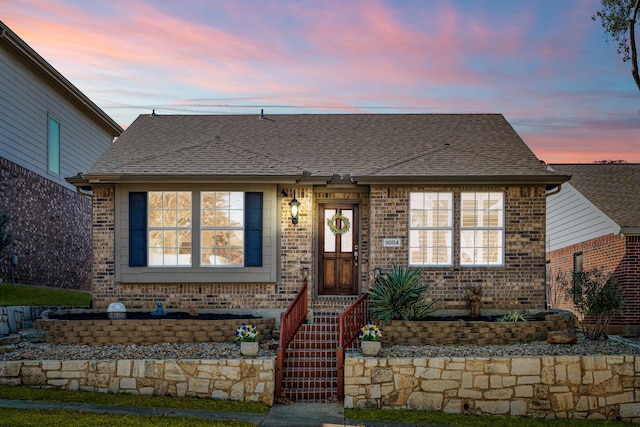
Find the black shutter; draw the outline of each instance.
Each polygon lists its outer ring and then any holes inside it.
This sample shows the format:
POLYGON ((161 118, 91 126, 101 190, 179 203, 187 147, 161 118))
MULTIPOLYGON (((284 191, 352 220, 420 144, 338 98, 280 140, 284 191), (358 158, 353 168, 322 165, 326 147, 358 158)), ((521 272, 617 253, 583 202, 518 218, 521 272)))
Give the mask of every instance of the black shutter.
POLYGON ((129 266, 135 267, 147 265, 147 192, 129 192, 129 266))
POLYGON ((247 192, 245 195, 245 266, 250 267, 262 267, 262 254, 263 226, 262 222, 263 212, 263 192, 247 192))

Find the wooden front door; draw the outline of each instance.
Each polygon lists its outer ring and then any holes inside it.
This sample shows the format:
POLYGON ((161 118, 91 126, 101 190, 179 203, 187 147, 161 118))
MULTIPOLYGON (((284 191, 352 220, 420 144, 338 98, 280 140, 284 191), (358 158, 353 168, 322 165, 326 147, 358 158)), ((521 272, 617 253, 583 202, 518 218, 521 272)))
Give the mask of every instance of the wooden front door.
POLYGON ((318 295, 358 295, 359 224, 358 204, 342 203, 319 204, 318 272, 319 270, 318 295))

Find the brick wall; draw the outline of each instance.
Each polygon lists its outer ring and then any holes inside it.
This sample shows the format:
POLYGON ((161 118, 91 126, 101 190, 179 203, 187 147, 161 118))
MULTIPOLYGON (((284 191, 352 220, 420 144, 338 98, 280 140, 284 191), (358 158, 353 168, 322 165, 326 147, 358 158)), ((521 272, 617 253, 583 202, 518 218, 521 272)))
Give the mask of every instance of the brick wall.
POLYGON ((436 301, 436 308, 448 310, 467 310, 466 290, 470 286, 483 285, 482 309, 510 310, 517 309, 544 308, 545 258, 545 200, 543 187, 416 187, 394 188, 375 186, 371 189, 371 236, 369 264, 371 268, 380 267, 390 270, 394 264, 407 266, 408 254, 408 217, 409 213, 408 196, 411 191, 448 191, 454 193, 454 262, 452 267, 429 267, 424 269, 423 280, 431 285, 428 291, 429 298, 436 301), (459 252, 460 235, 459 194, 463 191, 505 191, 505 265, 498 267, 460 267, 459 252), (403 245, 397 248, 383 247, 383 238, 403 238, 403 245))
MULTIPOLYGON (((203 309, 234 309, 239 308, 272 309, 285 309, 302 285, 301 269, 306 266, 310 271, 309 281, 313 284, 316 279, 315 262, 317 227, 315 223, 317 204, 325 201, 348 200, 360 203, 361 225, 360 257, 361 291, 365 292, 372 281, 374 267, 390 268, 394 265, 408 265, 408 197, 410 191, 453 191, 458 198, 461 191, 505 191, 505 267, 460 267, 458 252, 454 257, 454 266, 447 268, 425 268, 425 278, 431 285, 429 296, 437 301, 437 309, 467 309, 466 289, 471 285, 484 285, 482 309, 512 310, 512 309, 544 308, 545 249, 544 244, 545 222, 544 187, 403 187, 391 188, 374 186, 369 193, 359 191, 338 189, 315 189, 311 186, 283 188, 289 195, 279 199, 281 234, 279 238, 280 276, 276 283, 200 284, 186 282, 171 284, 134 284, 114 282, 114 186, 94 186, 94 307, 103 308, 113 301, 122 301, 131 310, 153 309, 155 302, 161 299, 169 309, 185 309, 194 304, 203 309), (296 198, 300 203, 299 224, 292 225, 288 203, 295 193, 296 198), (399 248, 384 248, 382 242, 385 237, 401 237, 404 244, 399 248)), ((310 286, 308 297, 317 308, 346 306, 349 302, 333 298, 317 298, 315 286, 310 286)), ((459 246, 459 232, 456 228, 454 240, 456 251, 459 246)), ((455 212, 454 224, 459 224, 459 212, 455 212)))
POLYGON ((10 212, 13 242, 6 253, 0 259, 0 279, 8 282, 11 278, 11 266, 8 258, 14 253, 18 255, 19 261, 14 273, 16 283, 72 289, 89 290, 91 286, 91 203, 90 199, 49 180, 1 157, 0 158, 0 210, 10 212))
MULTIPOLYGON (((553 280, 559 272, 570 274, 574 269, 574 255, 579 253, 583 254, 583 270, 598 269, 606 273, 613 273, 616 277, 621 288, 625 302, 622 315, 612 319, 610 333, 637 334, 640 329, 640 236, 628 236, 611 234, 570 246, 548 253, 547 258, 551 266, 551 283, 552 291, 557 291, 553 280)), ((570 303, 565 300, 558 304, 559 308, 575 312, 570 303)))

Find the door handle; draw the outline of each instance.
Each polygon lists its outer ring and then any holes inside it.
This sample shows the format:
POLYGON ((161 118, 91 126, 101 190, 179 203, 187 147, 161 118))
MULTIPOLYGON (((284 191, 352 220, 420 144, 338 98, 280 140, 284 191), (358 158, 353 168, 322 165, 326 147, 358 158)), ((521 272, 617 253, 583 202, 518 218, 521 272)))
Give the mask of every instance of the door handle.
POLYGON ((354 257, 356 265, 358 264, 358 245, 355 245, 354 250, 354 257))

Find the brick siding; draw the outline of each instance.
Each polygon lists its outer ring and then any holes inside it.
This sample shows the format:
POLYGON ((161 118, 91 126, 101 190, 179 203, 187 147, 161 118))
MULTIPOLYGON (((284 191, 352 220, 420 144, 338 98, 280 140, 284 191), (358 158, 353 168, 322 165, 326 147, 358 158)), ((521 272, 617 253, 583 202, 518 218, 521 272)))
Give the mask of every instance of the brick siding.
POLYGON ((423 281, 430 284, 429 298, 436 301, 436 308, 443 310, 463 310, 467 308, 466 290, 472 285, 483 287, 482 310, 505 310, 539 308, 544 308, 545 252, 545 200, 543 187, 410 187, 403 188, 383 187, 371 187, 371 253, 369 259, 370 267, 380 267, 389 270, 395 265, 407 265, 408 253, 409 193, 413 191, 446 191, 454 193, 454 251, 452 267, 429 267, 424 269, 423 281), (462 191, 505 191, 505 265, 498 267, 460 267, 459 250, 460 234, 459 230, 460 218, 457 200, 462 191), (403 245, 397 248, 383 247, 383 238, 403 238, 403 245))
MULTIPOLYGON (((609 234, 592 240, 553 251, 547 254, 547 259, 551 265, 551 285, 554 286, 553 280, 559 272, 570 274, 574 268, 574 255, 579 253, 583 254, 583 271, 598 269, 606 273, 613 273, 621 287, 625 303, 622 316, 615 317, 612 321, 610 332, 628 334, 633 332, 637 333, 640 328, 640 236, 629 236, 609 234)), ((566 310, 575 311, 569 302, 563 301, 558 307, 566 310)))
POLYGON ((71 289, 87 290, 91 289, 91 199, 77 193, 26 169, 0 156, 0 210, 10 213, 13 242, 6 253, 0 259, 0 280, 11 281, 11 265, 8 258, 14 253, 18 255, 19 261, 14 273, 16 283, 71 289))
MULTIPOLYGON (((410 191, 452 191, 459 197, 460 191, 503 191, 505 195, 505 267, 459 267, 459 230, 456 225, 454 241, 455 254, 453 268, 425 268, 424 280, 430 283, 429 297, 437 300, 437 308, 467 310, 466 289, 471 285, 484 285, 482 309, 512 310, 544 307, 545 252, 545 200, 543 187, 391 187, 373 186, 369 193, 344 189, 315 189, 311 186, 284 188, 289 197, 279 198, 281 236, 279 236, 280 263, 279 280, 275 283, 250 283, 228 284, 207 283, 143 284, 120 283, 114 282, 114 186, 97 184, 94 188, 94 270, 93 293, 95 308, 104 308, 113 301, 122 301, 131 311, 152 309, 156 301, 163 300, 167 309, 186 309, 196 304, 200 309, 285 309, 298 291, 302 283, 301 268, 308 267, 310 271, 309 281, 313 284, 317 277, 315 262, 317 227, 316 220, 318 203, 340 200, 354 201, 360 204, 361 237, 360 242, 360 292, 366 291, 372 282, 374 267, 389 269, 394 265, 408 265, 408 199, 410 191), (299 222, 295 225, 291 223, 288 203, 293 196, 294 189, 300 208, 299 222), (401 237, 404 245, 399 248, 384 248, 382 242, 385 237, 401 237)), ((338 298, 318 298, 315 286, 311 286, 309 292, 310 307, 321 308, 335 307, 342 308, 349 302, 338 298)), ((459 225, 459 212, 455 212, 454 222, 459 225)))

